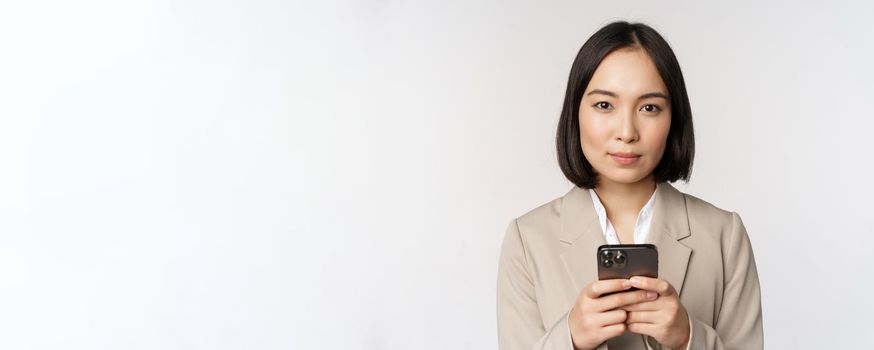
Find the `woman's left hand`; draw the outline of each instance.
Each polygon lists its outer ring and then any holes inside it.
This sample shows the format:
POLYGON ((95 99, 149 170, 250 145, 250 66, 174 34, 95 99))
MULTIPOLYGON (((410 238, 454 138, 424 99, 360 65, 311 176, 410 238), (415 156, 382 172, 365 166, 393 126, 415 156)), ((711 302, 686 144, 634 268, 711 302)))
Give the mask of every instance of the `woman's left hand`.
POLYGON ((690 338, 689 315, 681 303, 675 290, 668 282, 660 279, 636 276, 630 279, 632 286, 640 289, 657 292, 659 296, 656 300, 643 302, 622 307, 627 313, 627 318, 625 322, 629 331, 636 333, 650 336, 663 345, 675 350, 682 350, 686 348, 690 338))

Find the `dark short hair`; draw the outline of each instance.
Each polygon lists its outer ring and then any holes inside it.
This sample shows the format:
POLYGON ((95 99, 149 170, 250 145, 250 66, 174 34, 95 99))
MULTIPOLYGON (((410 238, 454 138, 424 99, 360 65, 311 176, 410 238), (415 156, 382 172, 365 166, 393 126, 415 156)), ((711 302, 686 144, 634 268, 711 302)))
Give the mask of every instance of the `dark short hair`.
POLYGON ((654 63, 668 90, 671 107, 671 122, 663 157, 653 171, 655 182, 672 182, 682 179, 688 182, 691 172, 694 155, 694 136, 691 109, 681 69, 672 49, 660 34, 647 24, 618 21, 606 25, 591 36, 580 49, 572 65, 568 80, 567 89, 557 130, 556 141, 559 165, 566 177, 577 186, 585 188, 595 188, 599 176, 585 157, 580 143, 579 114, 581 99, 596 69, 605 56, 618 49, 633 47, 639 47, 645 50, 654 63))

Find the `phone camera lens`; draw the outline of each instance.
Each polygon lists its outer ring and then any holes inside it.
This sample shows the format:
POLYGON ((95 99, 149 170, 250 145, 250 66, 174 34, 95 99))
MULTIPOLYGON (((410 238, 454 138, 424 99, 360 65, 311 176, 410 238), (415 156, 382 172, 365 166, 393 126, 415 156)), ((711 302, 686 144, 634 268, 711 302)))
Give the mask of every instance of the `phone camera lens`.
POLYGON ((613 260, 609 259, 605 259, 601 261, 603 266, 608 268, 612 267, 613 263, 613 260))
POLYGON ((618 251, 615 257, 614 260, 617 264, 624 264, 626 261, 626 255, 624 254, 620 251, 619 253, 618 251))
POLYGON ((601 255, 602 259, 613 259, 613 252, 608 250, 605 250, 601 252, 601 255))

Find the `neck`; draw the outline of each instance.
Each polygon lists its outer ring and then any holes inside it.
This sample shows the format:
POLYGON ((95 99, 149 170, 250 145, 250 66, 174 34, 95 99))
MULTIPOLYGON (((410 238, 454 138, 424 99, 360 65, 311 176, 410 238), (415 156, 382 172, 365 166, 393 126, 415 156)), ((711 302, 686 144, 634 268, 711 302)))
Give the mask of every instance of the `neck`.
POLYGON ((594 190, 598 196, 605 208, 609 217, 630 215, 635 217, 652 196, 656 188, 656 184, 652 175, 651 175, 635 183, 618 183, 602 178, 594 190))

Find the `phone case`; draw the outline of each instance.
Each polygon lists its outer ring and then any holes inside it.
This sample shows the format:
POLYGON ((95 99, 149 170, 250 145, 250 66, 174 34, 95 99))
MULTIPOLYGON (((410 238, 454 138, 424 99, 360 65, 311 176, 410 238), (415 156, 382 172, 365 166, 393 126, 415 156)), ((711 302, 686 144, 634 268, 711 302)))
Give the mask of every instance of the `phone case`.
POLYGON ((625 279, 635 276, 642 276, 658 278, 658 255, 656 247, 651 244, 622 244, 618 245, 603 245, 598 248, 596 257, 598 261, 598 280, 615 279, 625 279))

